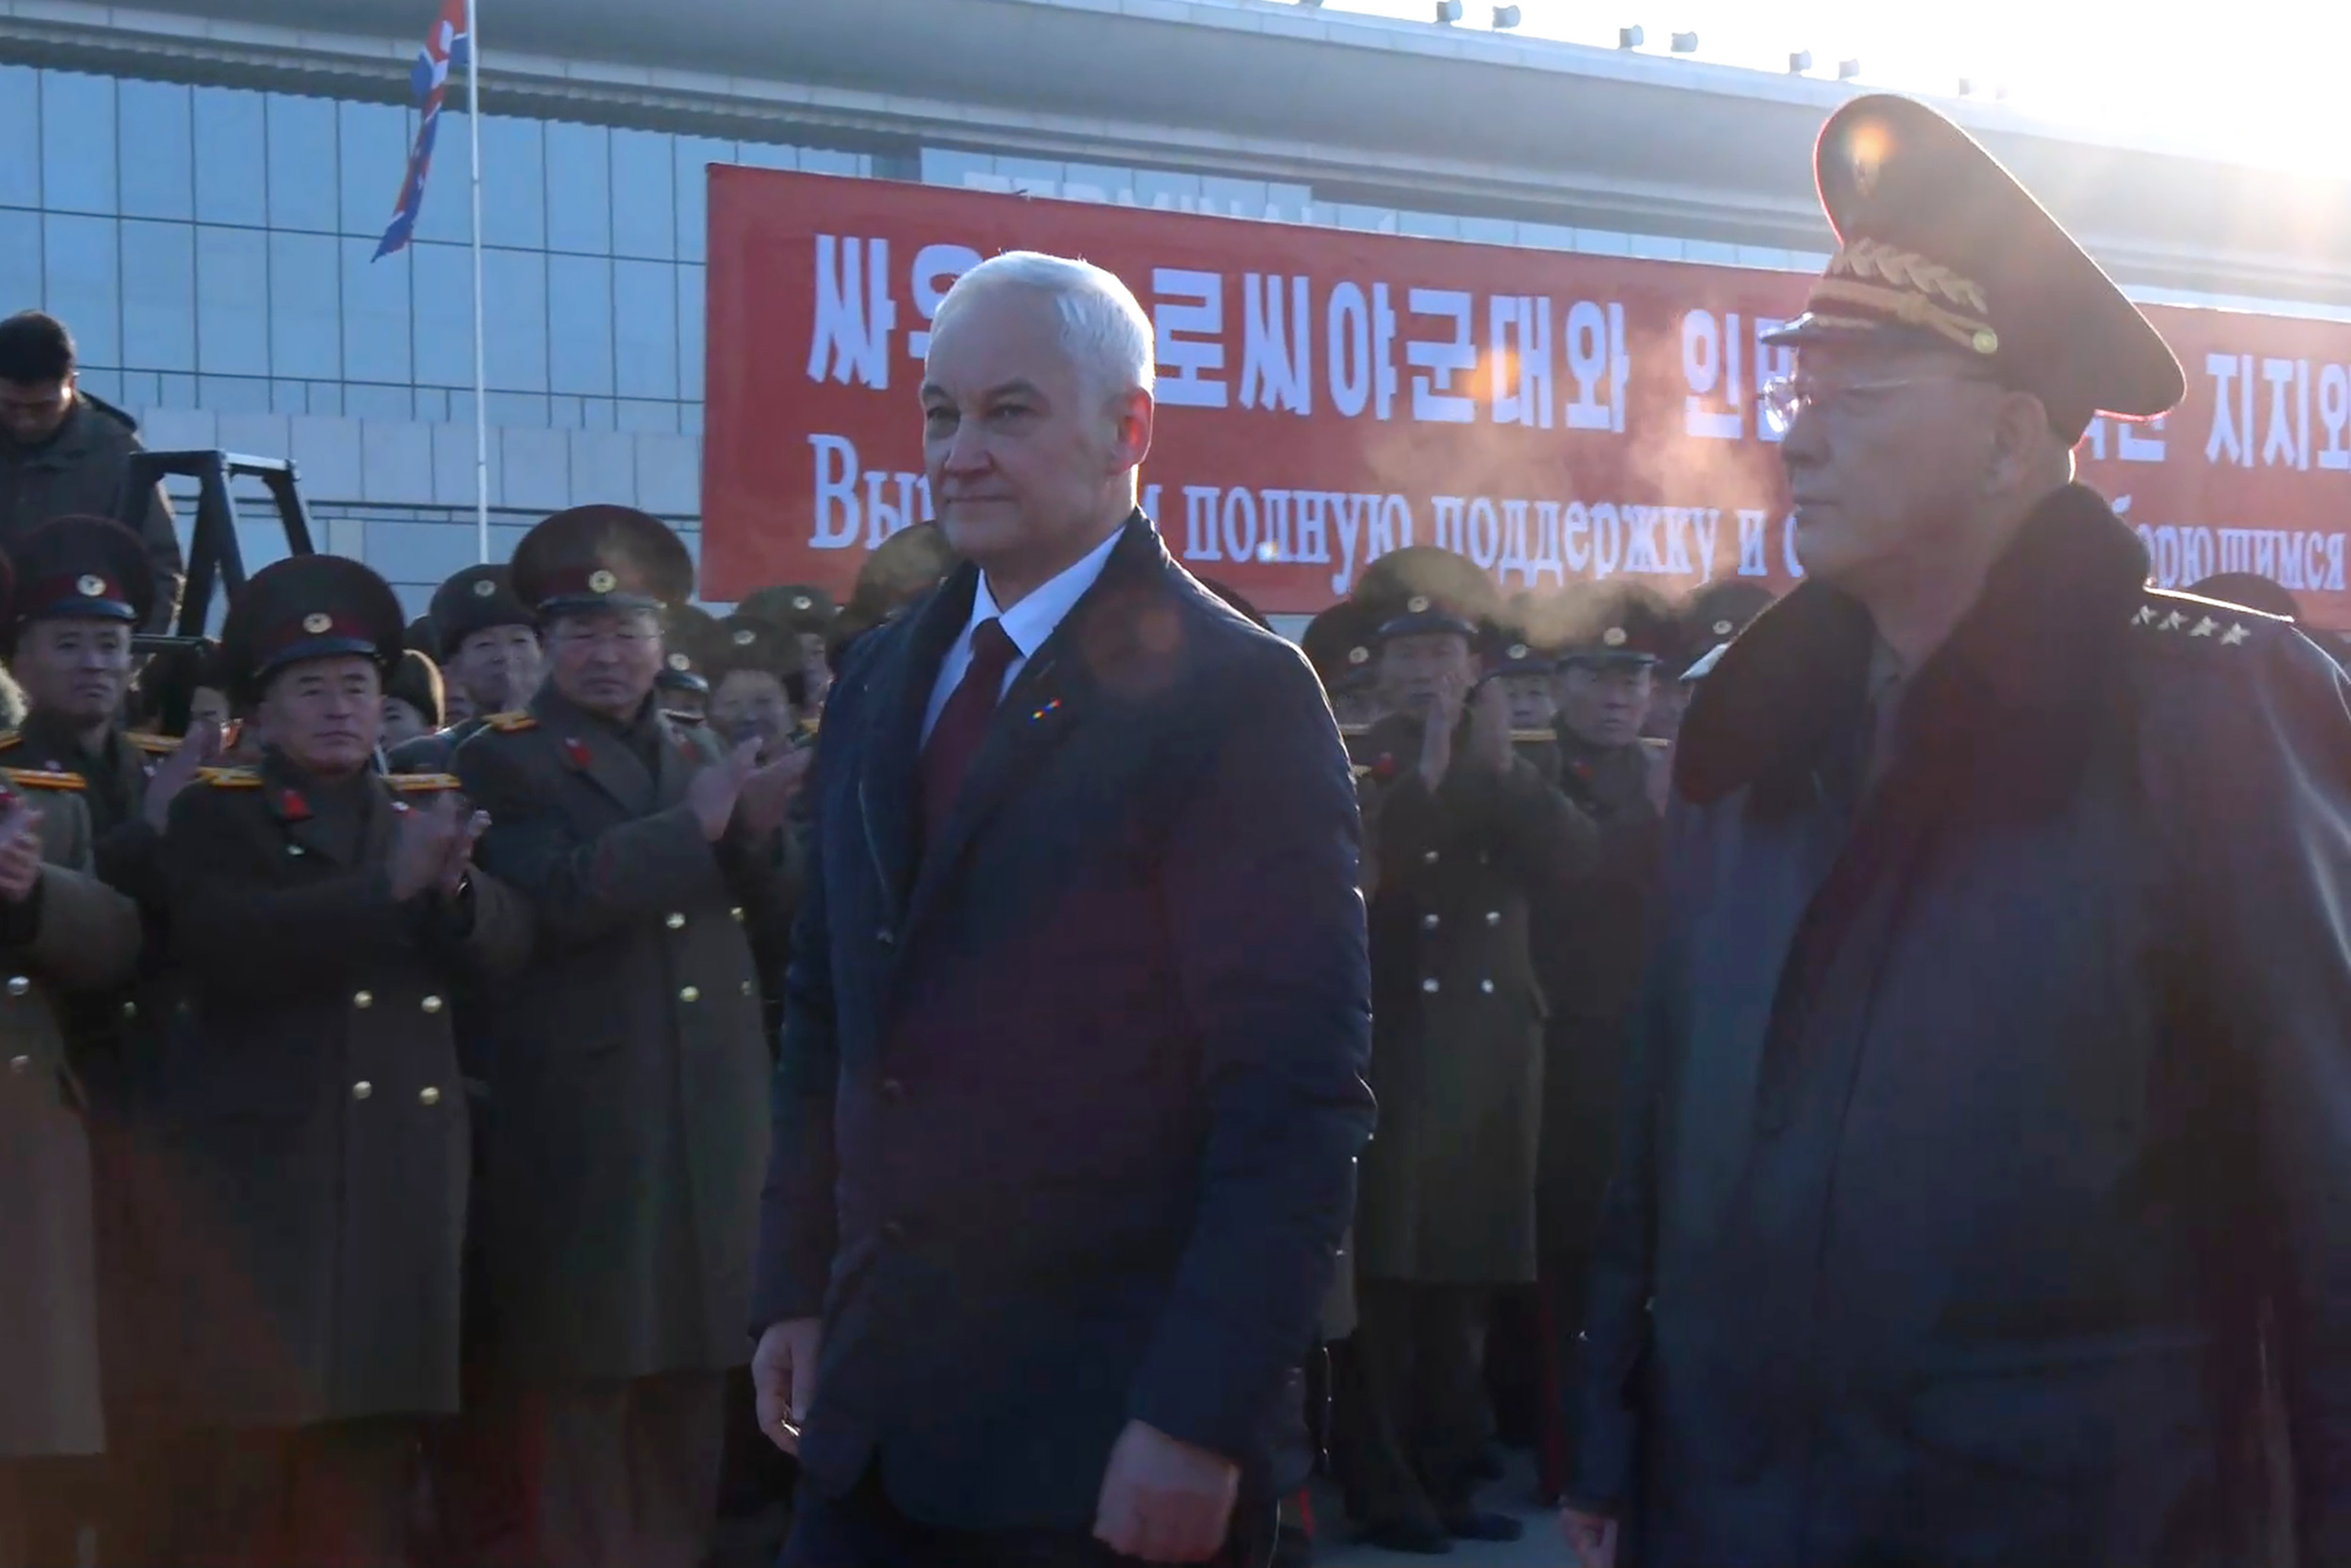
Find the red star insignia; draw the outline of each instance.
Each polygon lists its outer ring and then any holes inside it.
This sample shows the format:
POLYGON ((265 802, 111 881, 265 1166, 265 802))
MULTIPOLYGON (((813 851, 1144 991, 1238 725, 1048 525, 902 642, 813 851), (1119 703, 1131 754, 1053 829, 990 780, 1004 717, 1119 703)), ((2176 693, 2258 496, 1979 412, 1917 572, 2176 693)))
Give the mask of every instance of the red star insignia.
POLYGON ((590 766, 592 760, 592 755, 587 745, 577 737, 568 737, 563 743, 563 750, 569 764, 576 768, 584 769, 590 766))

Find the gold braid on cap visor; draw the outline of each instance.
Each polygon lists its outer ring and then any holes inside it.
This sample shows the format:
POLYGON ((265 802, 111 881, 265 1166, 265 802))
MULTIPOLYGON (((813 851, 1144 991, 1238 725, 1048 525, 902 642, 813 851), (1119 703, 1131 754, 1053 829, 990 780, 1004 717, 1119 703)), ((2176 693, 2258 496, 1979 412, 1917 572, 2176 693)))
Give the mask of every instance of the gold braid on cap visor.
MULTIPOLYGON (((1982 291, 1975 282, 1913 253, 1900 251, 1863 237, 1842 248, 1811 292, 1808 309, 1825 300, 1882 312, 1876 326, 1887 316, 1905 325, 1928 329, 1974 352, 1988 355, 1998 351, 1999 335, 1983 318, 1989 311, 1982 291), (1967 316, 1949 307, 1962 307, 1976 313, 1967 316)), ((1846 325, 1850 319, 1823 314, 1823 325, 1846 325)))

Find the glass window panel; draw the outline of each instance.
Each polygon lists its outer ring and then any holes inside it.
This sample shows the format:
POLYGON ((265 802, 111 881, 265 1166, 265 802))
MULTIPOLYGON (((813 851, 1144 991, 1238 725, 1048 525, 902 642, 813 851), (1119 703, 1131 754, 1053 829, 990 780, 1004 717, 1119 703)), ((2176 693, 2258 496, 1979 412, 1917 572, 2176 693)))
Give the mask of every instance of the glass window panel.
MULTIPOLYGON (((0 65, 0 147, 27 151, 40 143, 39 74, 33 67, 0 65)), ((40 207, 40 162, 21 153, 0 161, 0 205, 37 208, 40 207)))
POLYGON ((575 396, 556 395, 549 399, 549 424, 554 428, 569 430, 581 428, 581 399, 575 396))
POLYGON ((342 375, 338 242, 332 235, 273 232, 270 240, 269 316, 272 371, 278 375, 333 379, 342 375))
POLYGON ((345 238, 342 246, 342 287, 340 314, 343 335, 342 374, 353 381, 406 383, 412 380, 411 260, 406 252, 374 260, 375 238, 345 238))
POLYGON ((415 392, 415 417, 422 423, 443 423, 448 419, 448 394, 444 389, 429 387, 418 387, 415 392))
MULTIPOLYGON (((270 381, 263 378, 208 375, 198 378, 198 404, 209 412, 236 413, 267 413, 273 412, 270 381)), ((246 564, 249 569, 259 564, 248 559, 246 564)))
POLYGON ((307 383, 309 413, 315 416, 336 417, 344 413, 342 384, 336 382, 313 382, 307 383))
POLYGON ((781 170, 797 170, 800 167, 799 150, 791 145, 746 141, 739 145, 738 161, 747 166, 781 170))
POLYGON ((77 385, 96 398, 119 409, 128 408, 128 401, 123 392, 120 376, 111 370, 97 369, 79 369, 77 377, 77 385))
POLYGON ((199 367, 209 375, 234 374, 266 375, 269 371, 268 255, 266 235, 258 231, 203 225, 196 230, 197 300, 199 367))
POLYGON ((159 399, 157 406, 169 409, 189 409, 196 406, 198 377, 181 374, 167 374, 159 377, 159 399))
POLYGON ((689 401, 699 401, 704 396, 705 325, 705 268, 698 267, 680 267, 677 274, 680 395, 689 401))
POLYGON ((546 126, 547 243, 549 249, 600 255, 609 254, 611 248, 611 157, 608 131, 602 127, 552 121, 546 126))
MULTIPOLYGON (((548 302, 547 257, 539 253, 491 249, 485 251, 486 358, 488 385, 503 391, 543 392, 548 387, 548 302)), ((462 385, 472 382, 470 368, 462 378, 462 385)), ((470 291, 461 290, 459 298, 470 300, 470 291)))
POLYGON ((613 390, 613 314, 611 262, 603 258, 552 255, 548 257, 550 391, 610 396, 613 390))
POLYGON ((42 219, 37 212, 0 210, 0 311, 12 312, 45 298, 42 284, 43 260, 42 219))
MULTIPOLYGON (((966 189, 969 176, 993 173, 993 159, 987 155, 961 150, 925 147, 921 150, 919 169, 922 183, 966 189)), ((1122 188, 1131 183, 1131 172, 1128 179, 1121 182, 1122 188)))
POLYGON ((203 222, 262 226, 267 223, 265 104, 261 93, 200 86, 193 92, 194 176, 197 217, 203 222))
POLYGON ((582 428, 594 432, 611 433, 614 428, 614 406, 611 399, 590 397, 582 400, 582 428))
POLYGON ((45 308, 66 323, 76 340, 78 360, 84 364, 110 367, 120 366, 120 298, 117 222, 111 218, 71 216, 52 213, 45 217, 45 308))
POLYGON ((415 417, 414 400, 407 386, 389 386, 346 382, 342 388, 343 413, 346 416, 408 423, 415 417))
POLYGON ((622 397, 671 399, 677 397, 676 267, 671 264, 625 261, 615 263, 613 282, 617 391, 622 397))
POLYGON ((120 141, 128 152, 121 162, 121 212, 129 216, 188 220, 194 215, 190 88, 178 84, 127 79, 119 83, 120 141))
MULTIPOLYGON (((543 128, 540 121, 485 115, 482 129, 484 237, 489 246, 538 248, 547 246, 547 184, 543 128)), ((451 237, 470 238, 469 218, 462 205, 444 209, 454 226, 451 237)), ((443 127, 444 137, 459 134, 461 119, 443 127)))
POLYGON ((868 162, 864 156, 824 149, 800 149, 798 166, 804 172, 862 177, 869 172, 868 162))
MULTIPOLYGON (((413 239, 470 244, 471 215, 469 121, 454 99, 444 108, 436 135, 434 168, 413 239)), ((389 222, 392 207, 399 193, 399 182, 405 177, 407 154, 419 120, 414 110, 402 110, 403 127, 398 169, 381 198, 381 221, 374 229, 378 235, 389 222)), ((351 232, 369 233, 365 225, 356 225, 351 232)))
POLYGON ((188 224, 128 221, 122 225, 121 251, 124 365, 155 371, 191 371, 196 369, 196 339, 193 230, 188 224))
POLYGON ((298 381, 281 381, 270 382, 270 404, 272 413, 290 414, 306 414, 309 412, 308 392, 308 383, 298 381))
POLYGON ((705 260, 706 246, 707 165, 714 163, 734 163, 737 158, 737 143, 726 140, 682 137, 675 141, 677 256, 680 260, 697 261, 705 260))
POLYGON ((41 73, 40 138, 44 207, 56 211, 111 214, 118 211, 115 82, 108 78, 53 70, 41 73))
MULTIPOLYGON (((486 405, 488 423, 495 426, 509 426, 543 429, 550 426, 549 399, 543 395, 493 392, 486 397, 486 405)), ((465 409, 462 422, 470 423, 472 418, 472 397, 468 392, 463 399, 465 409)), ((454 414, 461 400, 453 392, 451 401, 454 414)))
POLYGON ((611 131, 611 154, 614 254, 666 260, 674 256, 677 224, 674 157, 670 135, 620 128, 611 131))
POLYGON ((704 420, 704 407, 700 402, 683 405, 680 410, 680 434, 698 437, 705 435, 704 420))
POLYGON ((119 380, 122 401, 120 406, 136 412, 156 407, 160 402, 159 376, 153 372, 124 372, 119 380))
MULTIPOLYGON (((343 234, 381 237, 389 222, 405 178, 407 159, 417 117, 400 105, 340 100, 336 106, 339 121, 340 193, 343 234)), ((465 204, 466 178, 461 160, 455 176, 449 175, 447 132, 450 127, 444 119, 436 140, 435 177, 428 183, 425 205, 453 199, 465 204)))
POLYGON ((616 429, 625 433, 675 434, 677 429, 677 405, 674 402, 658 401, 632 401, 624 399, 616 405, 616 429))
POLYGON ((446 245, 418 243, 407 251, 413 269, 413 379, 423 384, 471 387, 473 381, 473 334, 471 261, 468 248, 446 245))
POLYGON ((333 233, 339 219, 336 110, 334 100, 272 93, 266 99, 266 141, 269 224, 275 229, 333 233))

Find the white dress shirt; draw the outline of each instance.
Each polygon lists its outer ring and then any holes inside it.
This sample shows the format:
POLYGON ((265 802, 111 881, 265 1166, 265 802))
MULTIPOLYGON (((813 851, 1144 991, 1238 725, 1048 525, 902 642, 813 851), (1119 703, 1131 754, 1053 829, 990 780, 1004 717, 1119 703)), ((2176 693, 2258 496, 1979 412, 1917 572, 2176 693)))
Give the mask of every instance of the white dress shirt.
POLYGON ((926 742, 943 710, 971 664, 973 634, 979 624, 995 618, 1019 652, 1007 668, 998 696, 1009 689, 1030 657, 1041 647, 1097 579, 1124 531, 1123 526, 1088 554, 1030 592, 1008 611, 999 611, 984 572, 977 585, 970 617, 943 659, 930 698, 921 733, 926 742))

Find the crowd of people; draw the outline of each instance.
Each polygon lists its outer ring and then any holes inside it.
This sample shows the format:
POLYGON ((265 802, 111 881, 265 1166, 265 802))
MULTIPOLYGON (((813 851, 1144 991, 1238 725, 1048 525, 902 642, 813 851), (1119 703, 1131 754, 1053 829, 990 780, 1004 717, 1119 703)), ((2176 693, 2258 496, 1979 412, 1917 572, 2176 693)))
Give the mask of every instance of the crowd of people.
POLYGON ((2065 455, 2092 413, 2160 413, 2179 374, 2146 323, 1980 149, 1916 106, 1864 99, 1823 136, 1822 192, 1845 244, 1945 255, 1943 268, 1834 266, 1788 336, 1804 356, 1785 451, 1812 580, 1783 600, 1733 578, 1670 602, 1621 580, 1508 601, 1470 560, 1423 546, 1385 555, 1290 648, 1242 596, 1184 572, 1134 503, 1153 423, 1151 324, 1118 280, 1081 262, 1016 252, 961 278, 935 317, 921 415, 937 516, 876 549, 847 601, 788 583, 708 614, 678 536, 629 507, 572 507, 441 585, 420 620, 360 561, 304 555, 256 572, 210 638, 141 658, 134 634, 172 623, 181 569, 162 499, 120 494, 128 425, 76 385, 66 328, 34 313, 0 325, 0 1568, 694 1568, 1306 1562, 1318 1467, 1370 1541, 1416 1554, 1520 1531, 1492 1490, 1522 1448, 1583 1565, 2250 1563, 2262 1450, 2304 1490, 2287 1530, 2334 1561, 2328 1397, 2341 1317, 2339 1048, 2345 720, 2340 671, 2243 583, 2168 597, 2065 455))

